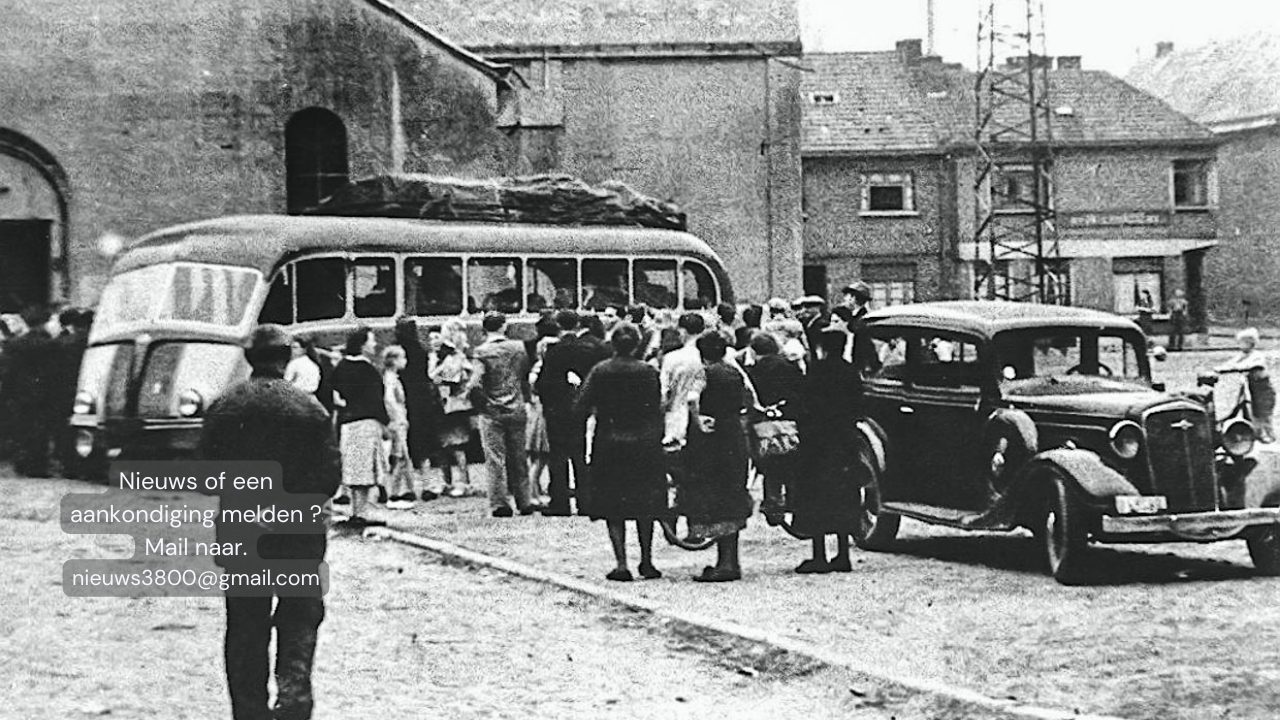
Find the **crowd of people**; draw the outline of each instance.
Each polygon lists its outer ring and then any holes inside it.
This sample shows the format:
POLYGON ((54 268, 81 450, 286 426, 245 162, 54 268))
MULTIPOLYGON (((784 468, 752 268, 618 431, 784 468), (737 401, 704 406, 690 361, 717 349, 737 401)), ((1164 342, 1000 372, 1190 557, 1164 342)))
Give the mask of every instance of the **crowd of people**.
POLYGON ((0 456, 10 458, 17 472, 32 477, 47 477, 56 469, 66 475, 74 474, 74 454, 67 422, 74 400, 79 372, 93 318, 92 310, 75 307, 64 308, 57 312, 47 306, 32 306, 17 314, 0 316, 0 456))
POLYGON ((755 509, 748 478, 763 478, 765 519, 776 525, 790 512, 793 531, 812 538, 812 556, 796 567, 801 574, 849 571, 848 537, 854 529, 857 495, 855 413, 863 369, 875 362, 874 350, 857 336, 871 293, 864 283, 845 287, 842 302, 832 309, 818 296, 684 313, 641 306, 609 307, 597 313, 546 310, 535 324, 536 338, 513 340, 502 312, 485 313, 479 334, 459 317, 422 337, 412 318, 398 322, 393 343, 379 349, 376 333, 364 326, 353 331, 339 352, 326 353, 298 340, 284 378, 331 408, 342 456, 342 488, 334 502, 349 507, 341 524, 358 528, 383 522, 370 515, 369 507, 405 510, 440 497, 484 493, 492 517, 582 515, 605 522, 616 562, 608 580, 633 580, 627 557, 627 522, 636 526, 642 578, 661 577, 651 555, 653 536, 660 526, 686 548, 717 546, 717 560, 694 579, 707 583, 740 579, 738 535, 755 509), (472 481, 467 455, 474 433, 483 451, 486 481, 483 491, 472 481), (825 535, 837 536, 837 554, 827 558, 825 535), (683 538, 673 529, 679 516, 687 522, 683 538))

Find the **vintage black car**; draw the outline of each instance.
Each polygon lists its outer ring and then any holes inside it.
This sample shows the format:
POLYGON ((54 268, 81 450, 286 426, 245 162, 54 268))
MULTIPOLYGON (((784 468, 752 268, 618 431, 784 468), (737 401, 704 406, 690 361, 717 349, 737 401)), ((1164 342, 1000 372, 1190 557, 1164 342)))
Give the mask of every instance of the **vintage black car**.
POLYGON ((1048 570, 1064 584, 1082 580, 1082 557, 1089 543, 1246 540, 1257 570, 1268 575, 1280 574, 1280 478, 1258 467, 1252 425, 1237 418, 1218 427, 1207 394, 1170 394, 1152 381, 1146 340, 1134 322, 1106 313, 1076 308, 994 302, 938 302, 892 307, 868 314, 866 334, 879 357, 866 372, 859 466, 864 481, 856 543, 866 549, 889 549, 903 516, 968 530, 1030 529, 1041 543, 1048 570))

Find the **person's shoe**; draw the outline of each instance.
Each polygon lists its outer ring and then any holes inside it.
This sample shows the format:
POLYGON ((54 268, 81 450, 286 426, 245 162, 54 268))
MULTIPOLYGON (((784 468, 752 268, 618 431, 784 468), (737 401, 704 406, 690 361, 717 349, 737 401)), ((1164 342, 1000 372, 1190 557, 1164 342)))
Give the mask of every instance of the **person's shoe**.
POLYGON ((399 495, 391 498, 387 504, 387 508, 391 510, 411 510, 415 505, 414 497, 410 495, 399 495))
POLYGON ((660 579, 664 574, 650 563, 643 563, 638 566, 638 571, 641 577, 645 579, 660 579))
POLYGON ((801 563, 795 568, 795 572, 799 574, 825 574, 833 571, 833 566, 824 559, 811 558, 801 563))
POLYGON ((536 513, 540 513, 546 509, 542 504, 530 504, 521 509, 520 510, 520 516, 528 516, 536 513))
POLYGON ((385 486, 379 485, 377 486, 378 492, 377 502, 380 504, 385 504, 388 500, 388 494, 385 486))
POLYGON ((365 527, 384 527, 388 524, 384 521, 375 519, 362 519, 365 527))
POLYGON ((548 505, 541 510, 541 515, 550 517, 552 516, 559 517, 564 517, 572 515, 571 508, 548 505))
POLYGON ((852 571, 852 564, 849 556, 845 555, 845 556, 836 558, 830 561, 829 566, 831 572, 843 573, 852 571))
POLYGON ((453 486, 448 489, 447 493, 449 497, 454 498, 460 498, 466 495, 466 490, 458 486, 453 486))
POLYGON ((727 582, 740 580, 742 576, 740 571, 736 570, 722 570, 712 567, 706 567, 701 574, 693 577, 693 580, 697 582, 727 582))
POLYGON ((626 582, 633 581, 633 577, 630 571, 626 569, 616 569, 606 574, 606 579, 611 581, 626 582))
POLYGON ((335 497, 332 501, 334 505, 349 505, 351 501, 349 496, 345 495, 335 497))
POLYGON ((514 513, 511 507, 501 507, 493 509, 492 513, 492 517, 499 518, 506 518, 513 517, 514 513))
POLYGON ((428 490, 423 490, 420 496, 422 501, 426 502, 437 499, 440 495, 434 491, 428 490))

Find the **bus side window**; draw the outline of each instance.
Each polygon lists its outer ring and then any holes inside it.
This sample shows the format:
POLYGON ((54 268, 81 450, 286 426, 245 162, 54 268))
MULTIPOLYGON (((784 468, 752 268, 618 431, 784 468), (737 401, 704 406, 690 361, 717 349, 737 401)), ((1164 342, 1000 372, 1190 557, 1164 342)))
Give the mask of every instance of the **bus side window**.
POLYGON ((636 302, 658 309, 674 309, 678 307, 677 286, 677 269, 675 260, 635 260, 633 264, 633 285, 636 302))
POLYGON ((710 271, 700 262, 686 260, 682 263, 683 269, 683 307, 687 310, 697 310, 715 307, 718 301, 715 283, 710 271))
POLYGON ((557 309, 573 309, 577 308, 578 288, 578 274, 577 261, 570 258, 534 258, 528 260, 528 294, 526 300, 527 311, 536 312, 548 308, 557 309))
POLYGON ((405 298, 406 312, 415 316, 456 315, 463 312, 462 291, 462 261, 460 257, 408 258, 405 263, 405 298))
POLYGON ((582 267, 584 300, 583 307, 588 310, 598 311, 610 306, 624 308, 630 304, 628 269, 628 261, 624 259, 589 259, 583 261, 582 267))
POLYGON ((300 322, 343 318, 346 312, 346 296, 347 292, 346 261, 341 258, 316 258, 297 262, 295 266, 296 296, 296 320, 300 322))
POLYGON ((283 266, 273 280, 259 317, 259 323, 271 323, 283 325, 290 325, 293 321, 293 298, 292 265, 283 266))
POLYGON ((498 311, 504 313, 517 313, 523 308, 521 261, 516 258, 474 258, 468 261, 467 269, 469 294, 467 311, 471 313, 491 311, 498 311))
POLYGON ((389 317, 396 315, 396 285, 394 261, 390 258, 359 258, 352 263, 353 285, 353 308, 355 316, 360 318, 389 317))

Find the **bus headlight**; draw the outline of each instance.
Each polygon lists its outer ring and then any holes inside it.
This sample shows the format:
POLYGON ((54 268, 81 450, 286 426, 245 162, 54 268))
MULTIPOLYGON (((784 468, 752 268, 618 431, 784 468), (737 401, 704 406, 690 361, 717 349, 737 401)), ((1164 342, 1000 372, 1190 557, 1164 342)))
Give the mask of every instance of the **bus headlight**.
POLYGON ((1227 423, 1221 433, 1223 449, 1232 456, 1239 457, 1246 455, 1253 449, 1256 439, 1256 434, 1250 422, 1237 418, 1227 423))
POLYGON ((183 417, 192 417, 198 414, 203 408, 203 399, 199 392, 192 389, 187 389, 180 394, 178 401, 178 413, 183 417))
POLYGON ((93 414, 96 410, 96 400, 93 394, 87 390, 79 390, 75 396, 73 404, 72 413, 79 415, 93 414))
POLYGON ((1111 428, 1109 435, 1112 448, 1118 457, 1125 460, 1130 460, 1137 456, 1141 448, 1143 435, 1142 429, 1134 422, 1126 420, 1118 423, 1111 428))

